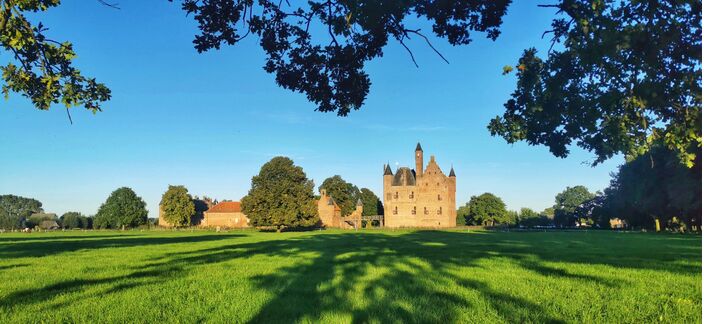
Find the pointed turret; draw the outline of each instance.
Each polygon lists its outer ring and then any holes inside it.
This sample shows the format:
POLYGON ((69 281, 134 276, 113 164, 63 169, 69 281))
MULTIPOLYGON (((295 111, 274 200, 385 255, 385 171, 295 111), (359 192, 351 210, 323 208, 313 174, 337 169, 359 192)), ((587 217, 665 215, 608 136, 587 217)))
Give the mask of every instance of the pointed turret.
POLYGON ((363 206, 363 202, 362 204, 361 198, 358 198, 356 205, 357 206, 363 206))
POLYGON ((418 177, 422 176, 423 172, 423 151, 419 142, 417 145, 415 151, 415 160, 416 170, 415 168, 416 176, 418 177))
POLYGON ((393 173, 389 165, 387 164, 386 163, 384 170, 384 175, 393 175, 393 173))
POLYGON ((449 173, 449 177, 456 177, 454 169, 454 167, 452 166, 450 171, 449 173))

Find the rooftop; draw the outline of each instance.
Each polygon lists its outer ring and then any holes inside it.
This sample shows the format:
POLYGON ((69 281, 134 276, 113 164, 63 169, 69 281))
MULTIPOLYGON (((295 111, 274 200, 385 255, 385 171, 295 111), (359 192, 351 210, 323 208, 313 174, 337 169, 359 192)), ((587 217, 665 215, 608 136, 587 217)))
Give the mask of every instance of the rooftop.
POLYGON ((221 202, 214 206, 208 210, 206 211, 209 213, 228 213, 241 212, 241 206, 240 202, 229 201, 227 202, 221 202))

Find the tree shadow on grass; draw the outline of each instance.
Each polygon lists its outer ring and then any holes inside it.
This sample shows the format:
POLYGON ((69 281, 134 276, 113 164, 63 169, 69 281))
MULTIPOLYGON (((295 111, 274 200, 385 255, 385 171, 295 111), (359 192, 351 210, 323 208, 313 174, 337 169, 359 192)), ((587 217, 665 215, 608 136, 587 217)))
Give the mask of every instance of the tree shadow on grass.
MULTIPOLYGON (((647 254, 632 255, 632 250, 607 247, 608 253, 601 250, 599 237, 574 236, 568 244, 549 246, 551 237, 494 233, 470 234, 441 231, 420 231, 397 234, 380 233, 321 233, 290 237, 270 233, 267 241, 239 242, 179 253, 166 253, 143 265, 130 268, 125 275, 96 279, 75 279, 57 283, 42 288, 17 291, 0 300, 0 304, 14 310, 30 305, 47 302, 59 295, 71 297, 48 306, 57 312, 62 305, 78 301, 84 296, 82 291, 100 285, 102 294, 116 293, 185 276, 204 265, 256 257, 289 258, 290 264, 248 277, 256 288, 266 292, 269 298, 252 317, 236 319, 253 323, 288 322, 455 322, 467 320, 467 314, 486 314, 488 320, 515 322, 562 322, 537 303, 514 294, 503 292, 478 279, 458 275, 449 269, 470 269, 483 267, 482 261, 500 257, 521 268, 543 276, 578 281, 588 281, 615 288, 624 283, 613 282, 599 276, 574 273, 545 263, 555 262, 669 271, 675 273, 699 273, 700 267, 669 262, 668 254, 654 246, 647 254), (589 253, 606 253, 597 259, 589 253)), ((214 240, 233 236, 204 235, 196 236, 157 238, 107 239, 97 247, 179 243, 214 240)), ((691 259, 690 241, 685 244, 666 247, 668 253, 691 259)), ((62 247, 64 251, 77 249, 71 245, 62 247)))
POLYGON ((36 235, 32 233, 30 234, 22 233, 26 236, 4 236, 0 235, 0 243, 5 244, 11 244, 16 242, 21 243, 21 242, 36 241, 48 241, 65 240, 88 239, 100 239, 107 238, 122 237, 139 236, 139 234, 115 234, 95 235, 91 234, 81 235, 64 235, 64 232, 57 231, 59 232, 51 232, 47 236, 46 234, 39 236, 33 236, 36 235))
POLYGON ((117 248, 182 243, 193 243, 234 238, 242 235, 236 234, 207 234, 205 235, 181 236, 159 237, 152 237, 140 235, 111 235, 90 237, 95 239, 87 239, 79 236, 72 239, 66 239, 60 236, 55 239, 48 238, 41 241, 29 241, 0 243, 0 259, 6 259, 30 257, 40 257, 81 250, 86 250, 106 248, 117 248))

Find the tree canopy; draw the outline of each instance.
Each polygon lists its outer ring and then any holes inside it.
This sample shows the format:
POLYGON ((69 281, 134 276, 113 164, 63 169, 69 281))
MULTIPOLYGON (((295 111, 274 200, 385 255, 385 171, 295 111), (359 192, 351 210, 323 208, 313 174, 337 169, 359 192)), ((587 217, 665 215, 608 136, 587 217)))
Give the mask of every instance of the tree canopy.
POLYGON ((605 191, 605 197, 602 204, 611 218, 620 218, 625 220, 629 226, 650 229, 657 229, 660 225, 664 226, 675 217, 691 228, 693 226, 701 227, 702 211, 701 200, 702 194, 701 151, 696 155, 694 168, 688 168, 680 164, 677 152, 669 149, 663 145, 658 145, 648 152, 620 166, 618 172, 612 175, 611 185, 605 191))
POLYGON ((362 188, 360 191, 360 197, 363 204, 363 211, 362 215, 365 216, 383 215, 384 211, 382 202, 370 189, 366 188, 362 188))
MULTIPOLYGON (((643 0, 621 1, 563 0, 545 7, 557 7, 558 15, 552 24, 552 41, 563 46, 548 51, 546 59, 539 58, 536 48, 526 49, 516 67, 517 82, 516 89, 506 103, 504 115, 494 118, 488 126, 492 134, 502 136, 507 142, 526 141, 532 145, 546 145, 555 156, 567 157, 571 143, 596 154, 595 165, 619 153, 635 156, 648 150, 657 139, 663 141, 667 147, 678 153, 681 161, 691 167, 695 156, 692 143, 701 148, 701 70, 702 12, 701 1, 649 1, 643 0)), ((512 71, 512 67, 505 67, 505 73, 512 71)))
MULTIPOLYGON (((517 78, 516 88, 504 105, 506 111, 489 122, 489 131, 510 143, 525 141, 532 145, 546 145, 555 156, 566 157, 574 144, 595 154, 594 165, 620 153, 637 157, 658 141, 677 153, 681 163, 691 167, 701 143, 701 61, 702 9, 700 0, 668 1, 621 1, 557 0, 555 4, 539 5, 557 11, 551 28, 542 35, 552 35, 552 46, 541 58, 535 48, 526 49, 515 66, 504 66, 505 75, 515 71, 517 78)), ((183 10, 195 20, 200 31, 193 41, 196 51, 202 52, 238 43, 250 35, 256 35, 265 54, 264 71, 274 74, 276 83, 283 88, 302 93, 322 112, 334 112, 343 117, 362 106, 372 84, 364 64, 382 56, 389 41, 395 41, 408 51, 411 63, 417 63, 407 42, 414 38, 425 43, 443 59, 447 61, 430 42, 433 36, 455 45, 467 45, 478 34, 494 40, 499 36, 503 18, 511 0, 385 1, 346 1, 336 0, 297 2, 266 0, 179 0, 183 10)), ((29 12, 45 11, 60 4, 57 0, 0 0, 0 44, 11 60, 2 66, 3 94, 14 92, 29 98, 38 109, 48 109, 52 103, 62 103, 67 107, 82 106, 95 112, 101 110, 101 103, 110 99, 110 89, 78 71, 73 65, 75 55, 70 42, 59 42, 46 37, 47 28, 40 23, 33 25, 24 15, 29 12)))
POLYGON ((43 212, 42 203, 35 199, 12 195, 0 195, 0 228, 7 229, 16 229, 21 228, 26 225, 24 224, 31 214, 43 212))
POLYGON ((162 214, 164 220, 174 226, 185 226, 190 225, 191 218, 196 212, 193 199, 186 188, 182 185, 176 186, 170 185, 167 190, 162 196, 160 207, 162 214))
POLYGON ((478 196, 472 196, 466 206, 462 213, 466 213, 467 224, 472 225, 494 226, 501 224, 509 224, 513 221, 510 216, 502 199, 490 193, 485 193, 478 196))
POLYGON ((309 100, 317 105, 317 111, 335 112, 342 117, 361 107, 369 91, 371 81, 364 68, 366 62, 382 56, 384 48, 390 39, 399 42, 409 53, 411 61, 416 62, 406 42, 412 38, 422 40, 437 52, 424 31, 420 28, 408 25, 407 17, 420 17, 432 22, 432 33, 454 45, 465 45, 472 41, 471 32, 478 32, 493 40, 499 36, 499 28, 510 1, 469 0, 457 1, 329 1, 285 2, 274 0, 245 0, 231 1, 209 0, 182 0, 182 8, 197 21, 201 34, 196 36, 193 42, 198 53, 219 48, 223 45, 233 45, 250 35, 258 35, 260 45, 266 54, 265 71, 274 74, 276 82, 281 87, 305 94, 309 100))
POLYGON ((340 208, 342 216, 346 216, 352 213, 355 209, 357 200, 360 199, 360 190, 354 185, 345 181, 341 176, 335 175, 324 180, 322 184, 319 186, 319 190, 326 190, 328 195, 332 197, 340 208))
POLYGON ((61 227, 66 229, 83 228, 89 228, 88 219, 79 212, 70 212, 65 213, 59 218, 61 227))
POLYGON ((583 204, 595 197, 595 194, 591 193, 586 187, 579 185, 572 187, 568 187, 562 192, 557 194, 555 198, 555 204, 554 208, 555 216, 555 221, 557 225, 566 226, 574 226, 576 222, 585 215, 580 215, 579 211, 583 204))
POLYGON ((82 74, 72 63, 76 55, 70 42, 62 42, 49 38, 46 33, 49 29, 41 23, 32 24, 25 14, 46 10, 59 5, 60 1, 56 0, 0 0, 0 46, 12 57, 11 61, 0 67, 2 74, 2 93, 7 98, 12 91, 30 99, 36 108, 46 110, 53 104, 63 104, 68 109, 75 106, 82 106, 94 112, 101 110, 101 103, 110 99, 111 91, 103 84, 82 74))
POLYGON ((546 226, 551 225, 552 221, 545 212, 541 213, 536 212, 529 208, 521 208, 518 217, 518 224, 527 227, 546 226))
POLYGON ((317 212, 317 206, 314 199, 314 181, 309 180, 301 167, 295 165, 290 158, 278 156, 263 165, 259 173, 252 178, 251 188, 246 196, 242 198, 242 209, 249 219, 252 226, 274 226, 279 230, 289 227, 310 227, 319 223, 319 218, 317 212))
POLYGON ((148 211, 146 209, 146 204, 141 197, 137 196, 135 192, 130 188, 126 187, 122 187, 112 192, 105 202, 100 207, 94 219, 94 228, 113 228, 134 227, 148 223, 147 222, 148 211))

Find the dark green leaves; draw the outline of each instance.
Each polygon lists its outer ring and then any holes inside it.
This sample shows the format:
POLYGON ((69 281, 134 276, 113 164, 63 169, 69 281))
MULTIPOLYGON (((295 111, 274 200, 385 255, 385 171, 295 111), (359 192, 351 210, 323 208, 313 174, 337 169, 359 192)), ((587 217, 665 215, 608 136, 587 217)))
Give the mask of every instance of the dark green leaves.
POLYGON ((413 37, 428 40, 420 29, 406 26, 404 19, 410 16, 427 18, 432 24, 433 34, 446 39, 453 45, 467 44, 471 42, 470 31, 484 32, 490 40, 498 38, 502 18, 510 1, 467 0, 463 1, 351 1, 347 0, 323 1, 293 2, 289 5, 281 1, 257 0, 184 0, 181 7, 197 21, 202 34, 195 36, 194 45, 199 52, 220 48, 222 44, 232 45, 251 34, 259 37, 261 46, 267 56, 264 70, 275 75, 277 84, 281 87, 305 94, 309 101, 316 103, 318 112, 335 112, 342 117, 361 107, 369 91, 371 82, 363 67, 366 62, 383 55, 383 48, 391 37, 406 47, 404 41, 413 37))
POLYGON ((162 199, 160 203, 160 208, 163 215, 163 219, 173 226, 185 226, 190 225, 191 218, 195 213, 195 205, 192 198, 184 186, 176 186, 170 185, 167 191, 162 195, 162 199))
MULTIPOLYGON (((329 195, 333 198, 340 208, 342 216, 346 216, 350 214, 355 210, 357 201, 361 196, 360 190, 354 185, 345 181, 341 176, 337 175, 325 179, 319 188, 321 190, 325 189, 329 195)), ((376 202, 374 202, 374 206, 376 206, 376 202)))
MULTIPOLYGON (((596 154, 595 165, 617 154, 636 156, 647 151, 654 141, 660 140, 678 153, 682 162, 691 167, 695 156, 690 149, 693 143, 701 147, 701 1, 637 1, 615 2, 565 0, 556 6, 563 15, 552 23, 553 42, 564 44, 564 49, 551 51, 546 59, 539 58, 535 49, 526 50, 516 66, 517 88, 505 105, 505 113, 492 120, 488 127, 492 134, 502 136, 507 142, 526 141, 532 145, 546 145, 555 156, 564 157, 569 153, 568 146, 574 142, 579 146, 596 154)), ((511 71, 504 67, 504 74, 511 71)))
POLYGON ((242 200, 242 209, 249 219, 252 226, 274 226, 279 229, 290 227, 308 227, 316 225, 319 221, 313 192, 314 184, 309 180, 301 167, 294 165, 292 160, 286 157, 276 157, 263 165, 258 175, 252 177, 252 186, 247 195, 242 200))
POLYGON ((67 42, 57 42, 46 37, 45 33, 47 29, 40 23, 34 27, 22 13, 28 11, 42 11, 59 4, 59 0, 0 0, 0 45, 12 58, 10 62, 0 67, 3 82, 2 93, 7 99, 12 91, 30 99, 36 108, 46 110, 53 104, 62 103, 66 108, 81 106, 94 112, 100 111, 102 102, 109 100, 111 95, 108 88, 94 79, 85 76, 73 66, 72 61, 76 56, 71 44, 67 42))
POLYGON ((94 219, 94 228, 112 228, 117 229, 125 227, 135 227, 147 223, 147 215, 146 204, 131 188, 123 187, 112 192, 105 202, 100 207, 94 219))

